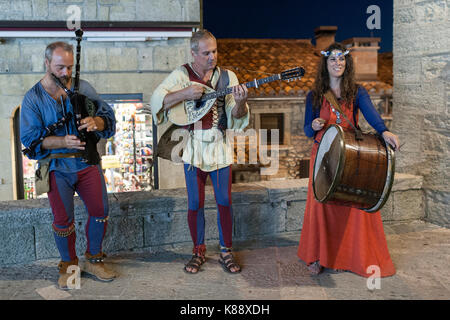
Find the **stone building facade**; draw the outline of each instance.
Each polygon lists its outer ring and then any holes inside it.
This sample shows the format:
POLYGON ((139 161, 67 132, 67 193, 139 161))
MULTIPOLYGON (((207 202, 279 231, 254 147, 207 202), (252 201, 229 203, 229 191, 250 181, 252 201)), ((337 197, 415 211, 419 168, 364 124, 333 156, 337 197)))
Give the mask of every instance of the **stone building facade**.
POLYGON ((404 145, 398 154, 396 167, 399 172, 405 172, 424 176, 423 186, 425 195, 425 207, 426 217, 429 221, 450 227, 450 172, 449 168, 450 160, 449 146, 450 122, 450 36, 449 2, 444 0, 430 0, 418 1, 394 0, 394 44, 393 48, 394 70, 394 91, 393 100, 394 108, 393 112, 395 120, 393 129, 399 136, 404 145))
MULTIPOLYGON (((91 83, 100 94, 112 94, 137 93, 142 94, 144 102, 148 102, 154 89, 173 68, 190 60, 189 40, 192 29, 200 26, 200 0, 77 0, 70 1, 54 0, 8 0, 0 3, 0 149, 4 156, 0 160, 0 200, 17 199, 16 183, 17 175, 14 168, 16 167, 17 143, 14 132, 14 120, 24 95, 35 83, 41 79, 45 71, 44 60, 44 51, 47 44, 54 41, 61 40, 76 44, 74 36, 65 37, 50 37, 50 30, 63 31, 67 20, 71 15, 69 6, 74 5, 81 9, 81 26, 88 36, 86 25, 93 26, 97 23, 103 27, 102 31, 109 32, 135 26, 145 27, 147 31, 158 30, 160 36, 142 41, 131 41, 126 34, 116 41, 91 41, 87 39, 82 42, 81 77, 91 83), (30 37, 25 36, 10 37, 3 32, 12 27, 19 31, 29 31, 38 26, 42 27, 42 35, 30 37), (180 28, 187 31, 187 36, 179 32, 180 28), (28 25, 32 28, 20 28, 28 25), (114 28, 116 24, 123 28, 114 28), (48 29, 57 25, 57 29, 48 29)), ((164 171, 164 163, 160 169, 164 171)))

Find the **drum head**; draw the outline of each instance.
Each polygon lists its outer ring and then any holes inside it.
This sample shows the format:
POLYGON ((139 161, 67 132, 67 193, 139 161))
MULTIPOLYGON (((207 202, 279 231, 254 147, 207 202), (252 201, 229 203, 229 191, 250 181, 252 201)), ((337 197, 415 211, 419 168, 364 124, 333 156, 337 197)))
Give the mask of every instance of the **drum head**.
POLYGON ((341 128, 335 125, 331 125, 324 134, 318 148, 314 165, 313 178, 313 187, 315 198, 321 202, 325 202, 334 190, 339 179, 338 175, 341 173, 342 163, 345 161, 344 156, 344 142, 342 138, 343 133, 341 128))

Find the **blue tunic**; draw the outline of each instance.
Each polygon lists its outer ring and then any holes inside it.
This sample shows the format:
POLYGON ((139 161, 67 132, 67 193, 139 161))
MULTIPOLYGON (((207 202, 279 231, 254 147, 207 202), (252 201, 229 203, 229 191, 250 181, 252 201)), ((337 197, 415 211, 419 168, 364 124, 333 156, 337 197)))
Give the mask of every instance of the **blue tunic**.
MULTIPOLYGON (((21 107, 20 114, 20 136, 22 144, 26 147, 30 146, 32 142, 42 136, 46 133, 45 127, 52 125, 69 113, 73 113, 73 108, 69 98, 64 99, 61 96, 61 103, 59 103, 48 94, 39 82, 29 90, 24 97, 21 107)), ((96 135, 101 138, 108 138, 114 135, 116 128, 116 122, 113 109, 105 102, 101 100, 94 88, 86 81, 80 80, 80 88, 79 92, 94 101, 98 102, 98 109, 95 116, 101 116, 108 119, 108 124, 103 131, 95 131, 96 135)), ((62 172, 71 173, 77 172, 88 167, 89 165, 81 161, 81 158, 60 158, 56 159, 52 159, 50 165, 50 171, 57 170, 62 172)), ((52 153, 68 153, 79 152, 79 150, 66 148, 56 149, 43 149, 40 142, 35 149, 36 154, 33 159, 40 160, 52 153)), ((70 121, 66 125, 57 129, 53 135, 57 136, 76 135, 77 130, 75 125, 75 121, 70 121)))
MULTIPOLYGON (((353 110, 354 114, 360 110, 363 112, 364 117, 371 126, 380 134, 388 130, 385 125, 383 120, 373 105, 371 101, 370 97, 365 88, 359 85, 356 97, 354 101, 353 110)), ((312 121, 320 116, 320 109, 313 110, 313 98, 312 91, 307 94, 306 102, 304 128, 305 135, 309 137, 314 137, 316 132, 312 128, 312 121)))

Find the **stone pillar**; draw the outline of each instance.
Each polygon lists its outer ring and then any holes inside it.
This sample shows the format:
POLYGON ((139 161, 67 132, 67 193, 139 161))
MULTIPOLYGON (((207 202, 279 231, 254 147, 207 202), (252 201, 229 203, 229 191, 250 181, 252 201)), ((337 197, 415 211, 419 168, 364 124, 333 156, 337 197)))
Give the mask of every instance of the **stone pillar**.
POLYGON ((395 120, 393 126, 393 131, 397 133, 404 144, 400 153, 397 153, 397 172, 405 172, 413 174, 421 174, 424 178, 425 208, 426 219, 434 223, 450 227, 450 172, 447 167, 450 162, 449 144, 450 128, 450 117, 449 113, 450 99, 450 83, 449 79, 450 69, 450 38, 447 33, 450 28, 448 1, 442 0, 428 0, 417 2, 401 0, 394 0, 393 51, 394 82, 393 105, 393 116, 395 120))

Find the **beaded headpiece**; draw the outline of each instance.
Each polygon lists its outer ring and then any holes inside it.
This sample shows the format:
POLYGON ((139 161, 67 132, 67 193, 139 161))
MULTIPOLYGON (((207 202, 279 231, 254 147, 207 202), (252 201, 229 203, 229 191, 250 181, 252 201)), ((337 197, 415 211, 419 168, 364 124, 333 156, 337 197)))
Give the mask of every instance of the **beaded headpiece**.
POLYGON ((321 54, 326 57, 330 57, 328 56, 333 55, 337 57, 338 57, 342 55, 346 56, 349 52, 349 50, 344 51, 346 52, 339 52, 333 53, 329 51, 321 51, 321 54))

